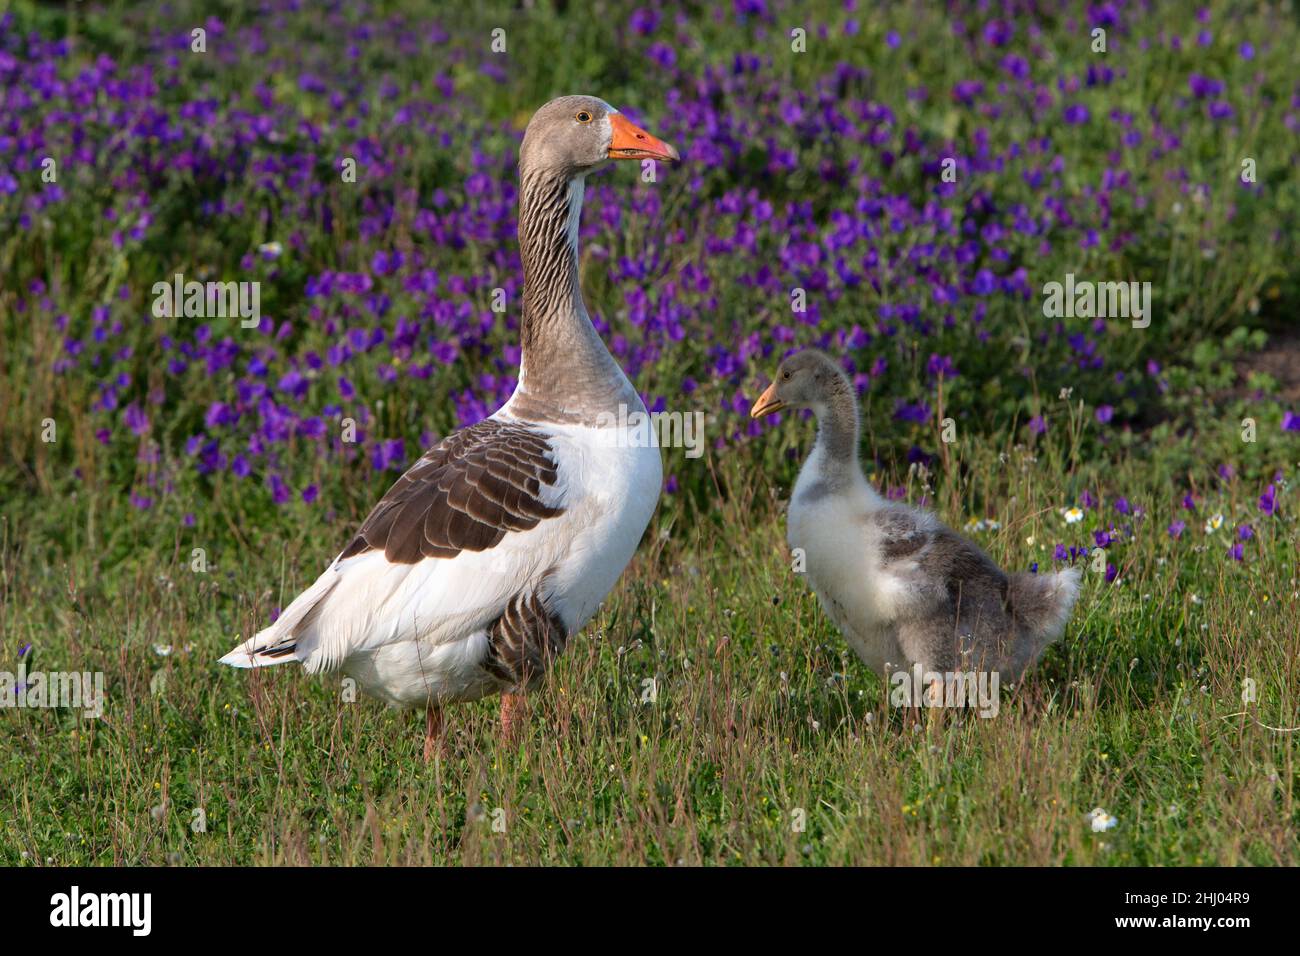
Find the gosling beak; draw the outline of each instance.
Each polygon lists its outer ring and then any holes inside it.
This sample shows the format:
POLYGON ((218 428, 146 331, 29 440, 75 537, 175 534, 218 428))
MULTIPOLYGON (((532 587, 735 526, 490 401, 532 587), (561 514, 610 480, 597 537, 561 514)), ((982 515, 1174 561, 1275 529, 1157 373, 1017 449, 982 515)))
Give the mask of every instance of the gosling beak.
POLYGON ((613 133, 607 154, 609 159, 643 159, 647 158, 666 161, 678 161, 680 157, 676 149, 639 128, 620 113, 610 113, 609 120, 613 133))
POLYGON ((751 418, 757 419, 779 411, 786 407, 784 403, 776 397, 776 383, 772 382, 760 396, 752 407, 750 412, 751 418))

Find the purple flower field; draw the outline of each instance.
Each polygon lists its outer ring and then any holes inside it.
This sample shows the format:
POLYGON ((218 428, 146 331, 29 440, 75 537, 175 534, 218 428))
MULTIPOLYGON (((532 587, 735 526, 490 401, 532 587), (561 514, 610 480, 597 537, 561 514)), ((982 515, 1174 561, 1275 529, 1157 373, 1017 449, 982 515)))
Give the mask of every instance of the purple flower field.
MULTIPOLYGON (((1215 20, 1205 9, 1180 31, 1125 5, 1063 6, 1040 24, 1015 7, 953 8, 946 44, 962 61, 939 73, 921 21, 902 9, 867 31, 854 4, 828 5, 809 24, 810 54, 788 54, 781 26, 793 13, 739 2, 697 23, 666 8, 628 6, 604 56, 654 64, 642 84, 620 77, 602 93, 682 147, 688 162, 632 189, 609 170, 591 191, 582 229, 583 268, 597 326, 653 411, 686 403, 706 409, 717 447, 743 443, 761 431, 742 414, 760 369, 793 347, 815 344, 843 355, 861 394, 925 454, 936 389, 982 427, 1019 419, 1039 433, 1050 396, 1072 386, 1110 432, 1160 413, 1176 359, 1203 337, 1217 338, 1285 290, 1296 237, 1278 206, 1295 203, 1295 140, 1300 128, 1300 80, 1279 68, 1293 53, 1268 39, 1266 21, 1215 20), (1103 319, 1034 320, 1045 284, 1069 273, 1126 280, 1154 275, 1156 324, 1142 333, 1103 319), (1113 50, 1049 60, 1047 29, 1105 29, 1113 50), (1235 182, 1222 143, 1277 142, 1254 183, 1235 182), (726 53, 696 37, 697 28, 733 37, 726 53), (805 290, 803 311, 792 310, 792 289, 805 290), (1143 102, 1154 77, 1162 95, 1143 102)), ((277 503, 315 493, 302 463, 364 457, 376 471, 399 471, 436 435, 489 415, 514 388, 519 264, 515 239, 515 149, 522 119, 550 91, 529 91, 517 58, 469 41, 471 26, 437 18, 369 17, 364 5, 333 4, 322 25, 299 3, 269 3, 247 24, 204 19, 208 52, 192 53, 188 20, 133 31, 128 52, 91 33, 71 40, 3 21, 0 210, 7 227, 6 306, 16 324, 46 328, 31 359, 51 369, 54 392, 78 408, 112 460, 139 457, 132 489, 141 505, 171 496, 178 476, 224 472, 258 486, 277 503), (173 277, 261 282, 260 322, 155 320, 150 287, 173 277), (336 422, 347 415, 359 424, 355 448, 338 441, 336 422), (57 160, 57 182, 42 182, 42 162, 57 160), (356 183, 340 180, 344 159, 356 161, 356 183), (504 290, 504 312, 491 309, 492 289, 504 290)))

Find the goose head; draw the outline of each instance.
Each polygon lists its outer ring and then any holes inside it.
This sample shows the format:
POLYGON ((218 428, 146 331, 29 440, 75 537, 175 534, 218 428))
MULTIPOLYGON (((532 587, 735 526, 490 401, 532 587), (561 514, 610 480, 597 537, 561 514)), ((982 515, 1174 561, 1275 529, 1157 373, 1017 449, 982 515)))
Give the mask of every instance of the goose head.
POLYGON ((653 159, 663 161, 675 161, 680 158, 677 150, 630 122, 616 109, 597 97, 571 94, 552 100, 538 109, 527 126, 520 152, 520 165, 525 169, 550 172, 568 178, 585 175, 611 160, 653 159))
POLYGON ((828 409, 847 400, 855 401, 851 383, 836 361, 821 351, 810 349, 793 354, 782 361, 772 382, 753 405, 750 413, 752 418, 759 418, 787 408, 800 409, 812 409, 819 419, 824 417, 828 409))

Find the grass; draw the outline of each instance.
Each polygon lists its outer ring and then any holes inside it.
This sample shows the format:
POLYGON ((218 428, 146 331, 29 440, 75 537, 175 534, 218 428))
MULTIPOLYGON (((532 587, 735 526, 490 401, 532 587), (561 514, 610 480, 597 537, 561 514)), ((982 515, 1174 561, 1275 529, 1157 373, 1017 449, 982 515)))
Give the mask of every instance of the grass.
MULTIPOLYGON (((281 529, 246 526, 210 554, 207 573, 190 572, 188 555, 157 519, 126 512, 110 495, 87 494, 68 501, 56 523, 70 546, 66 561, 41 560, 43 504, 6 528, 0 619, 8 646, 30 641, 39 666, 71 660, 106 673, 109 703, 99 722, 64 711, 18 709, 4 715, 1 863, 115 864, 730 863, 975 864, 1297 864, 1297 735, 1265 728, 1297 726, 1295 523, 1271 525, 1253 562, 1225 561, 1221 546, 1171 542, 1158 504, 1119 553, 1120 579, 1111 586, 1092 573, 1065 638, 991 720, 951 711, 918 719, 885 706, 885 686, 854 659, 789 566, 777 500, 792 473, 762 475, 733 458, 708 464, 720 493, 716 512, 696 515, 685 501, 666 499, 642 548, 605 606, 533 697, 526 737, 514 747, 496 736, 494 701, 451 709, 452 754, 429 767, 420 760, 422 717, 367 701, 346 702, 338 678, 309 678, 291 667, 250 674, 219 668, 214 659, 314 578, 354 521, 303 508, 281 529), (100 529, 131 524, 131 560, 109 560, 100 529), (1084 815, 1099 804, 1120 820, 1109 833, 1092 834, 1084 815), (1242 705, 1242 679, 1256 681, 1257 701, 1242 705)), ((990 442, 955 450, 952 470, 931 476, 943 516, 959 525, 964 511, 944 506, 978 487, 1000 502, 1000 530, 980 540, 1010 567, 1046 558, 1037 543, 1050 540, 1066 493, 1061 470, 1014 448, 1005 467, 990 442)), ((1085 481, 1103 471, 1136 499, 1163 500, 1163 480, 1139 455, 1081 469, 1085 481)), ((808 428, 790 424, 787 438, 806 442, 808 428)), ((1230 492, 1224 510, 1254 508, 1230 492)))

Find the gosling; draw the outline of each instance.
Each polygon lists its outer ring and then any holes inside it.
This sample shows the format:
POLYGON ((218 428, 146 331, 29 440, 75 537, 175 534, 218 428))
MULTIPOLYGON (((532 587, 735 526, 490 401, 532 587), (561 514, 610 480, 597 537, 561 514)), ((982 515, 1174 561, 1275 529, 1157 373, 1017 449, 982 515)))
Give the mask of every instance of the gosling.
MULTIPOLYGON (((1049 574, 1005 573, 980 547, 941 523, 931 512, 887 500, 863 477, 858 455, 860 431, 857 401, 851 382, 836 362, 817 350, 805 350, 783 360, 772 383, 751 407, 754 419, 785 409, 811 409, 819 422, 815 446, 801 469, 788 509, 787 541, 824 609, 864 663, 888 680, 903 667, 927 675, 994 673, 1001 684, 1017 681, 1062 633, 1080 591, 1079 568, 1049 574)), ((931 695, 938 690, 932 678, 926 677, 931 695)))

